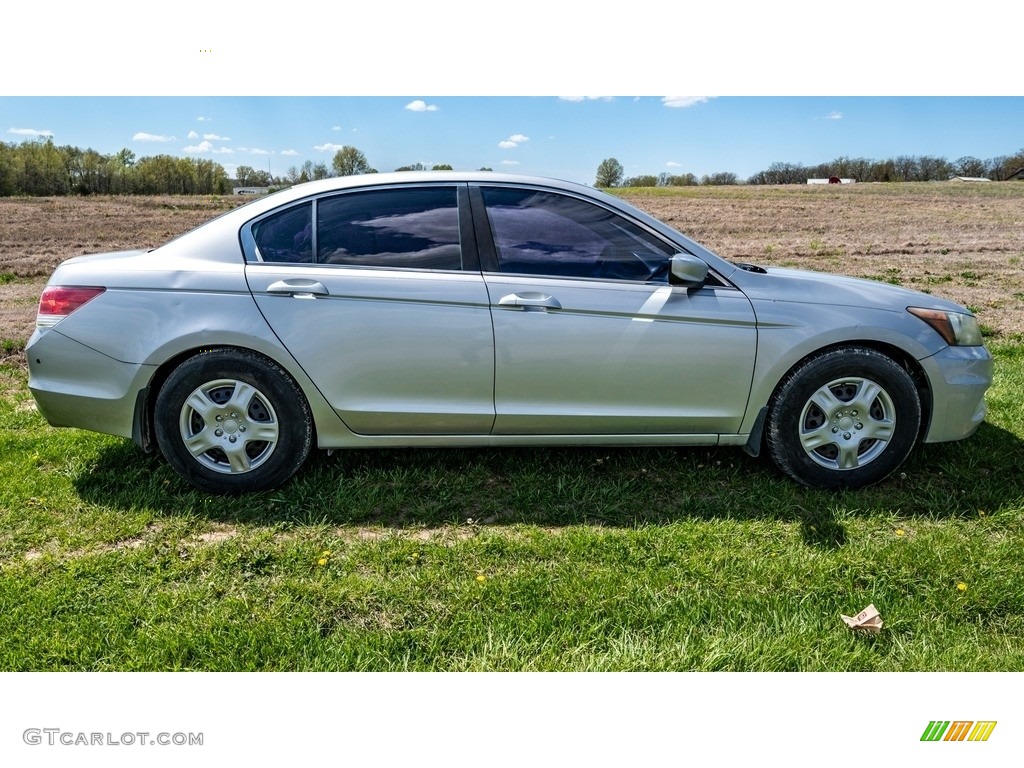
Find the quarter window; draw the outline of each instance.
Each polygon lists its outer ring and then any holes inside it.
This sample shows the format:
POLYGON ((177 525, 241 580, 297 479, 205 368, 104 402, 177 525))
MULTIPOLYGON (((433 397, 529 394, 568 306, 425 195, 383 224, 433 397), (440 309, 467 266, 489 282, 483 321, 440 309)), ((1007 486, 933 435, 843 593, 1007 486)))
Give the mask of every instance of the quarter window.
POLYGON ((604 208, 566 195, 522 189, 485 187, 482 191, 501 272, 584 278, 617 279, 641 281, 666 280, 669 260, 676 251, 628 220, 604 208))
POLYGON ((313 261, 312 232, 312 203, 305 203, 266 217, 252 225, 252 235, 261 258, 267 262, 310 263, 313 261))

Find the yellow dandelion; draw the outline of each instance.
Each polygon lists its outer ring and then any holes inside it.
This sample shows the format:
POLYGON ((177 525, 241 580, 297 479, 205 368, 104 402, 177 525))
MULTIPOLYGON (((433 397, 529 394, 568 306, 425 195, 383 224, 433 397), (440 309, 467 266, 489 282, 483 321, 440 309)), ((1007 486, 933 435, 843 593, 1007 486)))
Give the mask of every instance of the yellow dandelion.
POLYGON ((901 537, 905 535, 905 531, 902 529, 898 529, 894 532, 896 536, 901 537))
POLYGON ((321 558, 317 560, 317 564, 320 566, 325 566, 328 562, 327 558, 321 558))
POLYGON ((965 592, 968 588, 967 584, 963 582, 959 582, 957 585, 957 590, 961 592, 965 592))
POLYGON ((486 582, 487 578, 483 573, 478 573, 475 579, 478 583, 482 584, 486 582))

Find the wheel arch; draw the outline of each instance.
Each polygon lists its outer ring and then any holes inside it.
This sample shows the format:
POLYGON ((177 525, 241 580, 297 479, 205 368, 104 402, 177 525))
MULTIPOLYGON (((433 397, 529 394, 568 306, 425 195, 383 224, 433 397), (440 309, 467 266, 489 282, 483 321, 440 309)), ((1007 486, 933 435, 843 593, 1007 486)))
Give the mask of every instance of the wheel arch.
POLYGON ((302 381, 298 380, 287 364, 268 355, 264 352, 237 345, 227 344, 217 344, 194 347, 181 351, 167 359, 156 368, 147 387, 139 392, 136 402, 133 422, 132 439, 144 452, 151 453, 156 450, 155 427, 155 406, 160 391, 174 370, 184 363, 202 353, 217 351, 235 351, 253 355, 264 359, 278 366, 292 381, 301 392, 312 415, 313 445, 318 444, 318 434, 319 430, 316 404, 311 402, 302 381))
POLYGON ((783 385, 793 372, 814 357, 845 348, 867 348, 890 357, 908 372, 917 390, 921 405, 921 422, 917 439, 923 439, 927 433, 932 419, 933 399, 930 383, 924 369, 912 354, 896 345, 874 339, 851 339, 831 343, 808 352, 788 366, 775 381, 768 397, 759 406, 756 415, 755 428, 750 432, 755 441, 747 444, 746 451, 752 455, 757 456, 765 450, 766 435, 763 430, 764 414, 777 396, 783 385))

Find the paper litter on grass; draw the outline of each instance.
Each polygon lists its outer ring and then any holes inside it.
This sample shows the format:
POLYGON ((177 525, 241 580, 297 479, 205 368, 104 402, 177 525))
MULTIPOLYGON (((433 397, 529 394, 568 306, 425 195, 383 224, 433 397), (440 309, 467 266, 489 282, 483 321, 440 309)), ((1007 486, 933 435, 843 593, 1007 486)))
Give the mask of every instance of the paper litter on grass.
POLYGON ((870 632, 879 632, 883 625, 882 619, 874 604, 870 604, 869 606, 853 617, 847 616, 841 614, 841 618, 851 629, 870 632))

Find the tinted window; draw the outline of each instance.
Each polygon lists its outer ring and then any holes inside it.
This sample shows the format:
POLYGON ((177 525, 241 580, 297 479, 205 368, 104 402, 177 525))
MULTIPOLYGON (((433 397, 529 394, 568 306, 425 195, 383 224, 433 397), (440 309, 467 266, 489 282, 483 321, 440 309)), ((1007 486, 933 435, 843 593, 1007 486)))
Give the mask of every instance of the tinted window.
POLYGON ((498 257, 500 270, 504 272, 592 278, 640 280, 667 279, 668 259, 675 251, 640 228, 620 216, 594 204, 559 194, 518 189, 484 188, 483 195, 498 257))
POLYGON ((456 188, 450 187, 428 187, 350 193, 322 199, 318 202, 317 259, 321 263, 406 268, 457 270, 462 268, 456 188))
POLYGON ((313 261, 312 237, 312 204, 306 203, 267 217, 255 223, 252 227, 252 234, 262 260, 270 262, 309 263, 313 261))

